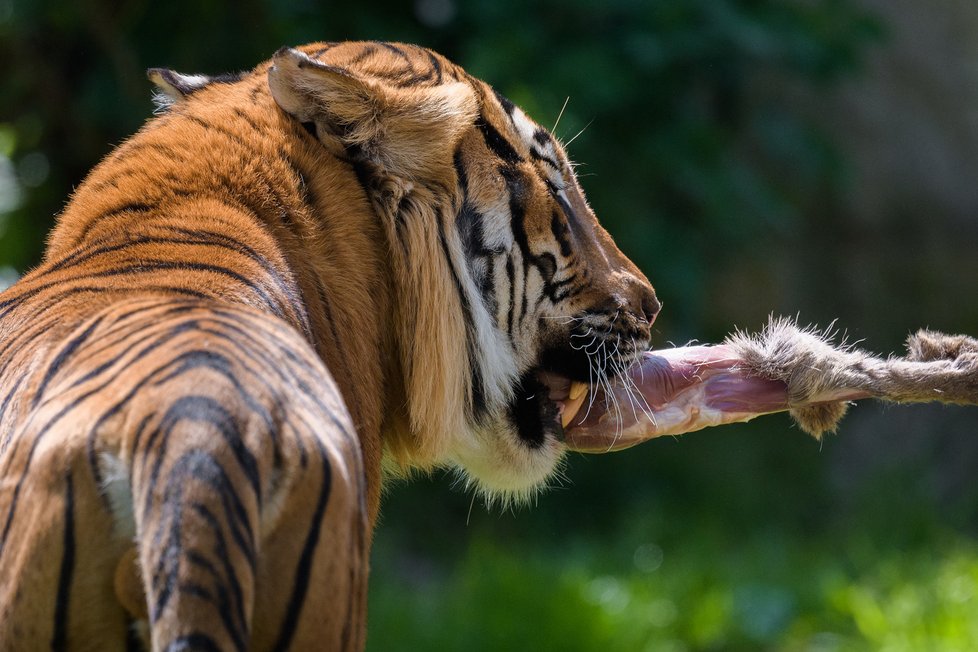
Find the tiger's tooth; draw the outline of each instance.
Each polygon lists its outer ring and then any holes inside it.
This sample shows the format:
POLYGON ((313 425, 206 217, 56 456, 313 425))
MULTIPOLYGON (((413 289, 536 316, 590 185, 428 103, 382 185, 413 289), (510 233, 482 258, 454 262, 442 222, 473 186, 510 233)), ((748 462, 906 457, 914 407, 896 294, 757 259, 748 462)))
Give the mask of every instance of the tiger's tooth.
POLYGON ((572 381, 569 392, 569 397, 571 400, 575 400, 579 398, 586 393, 588 387, 586 384, 576 381, 572 381))
POLYGON ((586 393, 579 392, 577 398, 569 398, 564 404, 563 410, 561 413, 561 419, 562 425, 565 429, 568 425, 581 409, 581 407, 585 401, 586 393))

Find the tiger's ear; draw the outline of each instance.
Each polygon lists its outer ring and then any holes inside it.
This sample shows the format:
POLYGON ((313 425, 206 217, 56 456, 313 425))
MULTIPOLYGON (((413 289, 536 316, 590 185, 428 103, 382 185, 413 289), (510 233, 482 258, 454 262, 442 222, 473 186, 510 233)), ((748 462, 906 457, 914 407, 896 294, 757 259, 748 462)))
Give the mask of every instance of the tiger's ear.
POLYGON ((149 68, 146 75, 164 97, 163 101, 170 104, 181 101, 187 96, 209 84, 213 81, 212 77, 198 74, 190 75, 179 73, 172 70, 161 68, 149 68))
POLYGON ((243 77, 245 73, 227 73, 213 76, 200 74, 184 74, 169 69, 159 68, 149 68, 146 75, 156 87, 153 99, 157 106, 156 112, 160 113, 165 111, 175 104, 185 100, 188 96, 205 87, 215 83, 225 84, 237 82, 243 77))
POLYGON ((415 179, 444 165, 450 165, 455 145, 463 132, 474 123, 477 110, 475 94, 466 83, 452 83, 431 87, 397 88, 378 81, 359 78, 347 70, 327 65, 295 49, 282 48, 273 56, 273 64, 268 73, 270 90, 276 102, 283 110, 303 123, 314 122, 318 128, 339 139, 348 153, 380 166, 388 173, 408 179, 415 179))

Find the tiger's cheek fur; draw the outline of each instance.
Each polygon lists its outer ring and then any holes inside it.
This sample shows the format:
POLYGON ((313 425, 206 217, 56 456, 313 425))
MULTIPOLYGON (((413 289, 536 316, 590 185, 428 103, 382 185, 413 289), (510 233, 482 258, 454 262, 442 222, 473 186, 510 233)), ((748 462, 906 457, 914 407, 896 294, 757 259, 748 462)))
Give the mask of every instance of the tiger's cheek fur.
POLYGON ((473 370, 472 411, 467 428, 451 452, 467 484, 480 490, 489 500, 522 501, 556 475, 564 452, 558 407, 549 399, 550 389, 539 381, 541 372, 571 373, 575 381, 588 382, 623 370, 631 357, 648 344, 650 320, 658 308, 647 279, 624 257, 597 222, 582 195, 563 151, 552 137, 507 100, 488 88, 480 85, 482 102, 475 128, 464 137, 454 157, 462 200, 454 218, 464 254, 459 292, 465 303, 482 352, 493 350, 491 361, 470 350, 469 361, 473 370), (492 395, 484 389, 495 383, 503 390, 492 395))

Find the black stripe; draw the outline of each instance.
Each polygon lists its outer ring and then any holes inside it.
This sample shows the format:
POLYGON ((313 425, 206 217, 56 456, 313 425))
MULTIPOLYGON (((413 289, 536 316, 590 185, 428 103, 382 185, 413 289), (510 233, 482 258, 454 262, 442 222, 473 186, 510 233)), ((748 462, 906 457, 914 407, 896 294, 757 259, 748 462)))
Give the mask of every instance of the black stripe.
MULTIPOLYGON (((533 146, 530 150, 531 159, 542 161, 552 167, 555 171, 560 172, 560 168, 556 160, 540 152, 533 146)), ((553 184, 547 180, 548 186, 553 184)))
MULTIPOLYGON (((223 579, 217 574, 217 569, 193 550, 187 551, 186 556, 187 560, 199 566, 204 563, 212 575, 217 592, 217 600, 214 604, 227 631, 236 642, 238 649, 246 649, 247 624, 243 590, 231 561, 225 538, 218 519, 206 505, 195 501, 191 506, 198 516, 206 522, 213 532, 215 543, 214 552, 223 569, 223 579)), ((254 579, 254 571, 252 567, 252 582, 254 579)))
MULTIPOLYGON (((174 310, 160 311, 160 304, 152 304, 136 310, 113 316, 112 325, 104 329, 99 338, 98 345, 92 343, 78 359, 79 364, 85 364, 89 371, 84 375, 86 380, 98 375, 117 362, 126 351, 131 351, 151 338, 157 336, 165 326, 194 307, 177 303, 174 310), (148 310, 153 310, 153 314, 145 315, 144 319, 140 313, 148 310), (112 353, 123 346, 123 354, 112 353), (105 360, 106 354, 114 357, 105 360)), ((71 386, 78 386, 77 382, 71 386)))
POLYGON ((455 225, 465 252, 468 270, 478 286, 482 303, 493 318, 497 308, 497 301, 494 295, 494 280, 492 276, 492 257, 503 253, 503 249, 490 249, 485 246, 484 227, 485 218, 470 201, 468 195, 468 180, 460 147, 454 155, 454 164, 463 198, 462 205, 455 219, 455 225), (478 260, 484 260, 484 268, 480 269, 477 265, 478 260))
POLYGON ((507 321, 507 331, 511 341, 514 336, 513 326, 514 316, 516 282, 515 275, 515 270, 513 260, 513 255, 509 254, 506 258, 506 272, 509 282, 509 299, 507 321))
MULTIPOLYGON (((31 318, 36 318, 45 314, 50 310, 56 310, 62 307, 66 298, 87 293, 103 296, 110 294, 116 294, 126 296, 138 295, 139 299, 145 299, 147 293, 156 292, 180 295, 181 298, 208 299, 216 298, 217 294, 207 294, 181 287, 153 284, 149 284, 131 288, 104 286, 75 286, 64 289, 47 299, 46 303, 32 306, 31 318)), ((57 288, 60 284, 53 283, 43 289, 51 287, 57 288)), ((107 305, 110 300, 106 299, 101 302, 107 305)), ((14 305, 11 309, 18 307, 14 305)), ((58 321, 56 318, 51 321, 58 321)))
POLYGON ((394 54, 404 61, 405 65, 409 66, 413 65, 412 64, 410 57, 400 48, 390 43, 384 42, 378 42, 376 43, 394 54))
POLYGON ((512 119, 513 114, 515 110, 515 104, 503 95, 497 90, 493 88, 493 92, 497 100, 507 114, 512 119))
POLYGON ((319 450, 322 466, 323 477, 318 499, 311 523, 296 569, 292 593, 287 606, 284 620, 273 648, 275 652, 285 651, 289 648, 295 633, 304 603, 311 575, 313 559, 331 490, 332 469, 328 455, 322 443, 318 438, 314 438, 319 450))
MULTIPOLYGON (((278 287, 287 297, 293 312, 298 316, 307 339, 311 339, 311 331, 304 301, 300 292, 293 279, 287 279, 259 252, 241 241, 227 235, 203 229, 197 229, 175 228, 176 231, 192 237, 203 238, 208 246, 222 246, 242 254, 259 264, 273 279, 278 287)), ((309 205, 309 198, 305 197, 305 203, 309 205)), ((304 183, 303 189, 308 193, 304 183)), ((299 178, 303 179, 300 172, 299 178)))
POLYGON ((501 253, 501 251, 487 249, 484 242, 483 227, 484 217, 471 202, 469 198, 467 174, 461 156, 460 148, 454 155, 454 165, 459 181, 462 197, 462 204, 455 219, 455 225, 464 250, 469 260, 480 257, 501 253))
POLYGON ((202 601, 212 603, 219 611, 224 604, 220 599, 220 594, 225 593, 219 585, 218 588, 218 596, 214 595, 204 586, 195 582, 189 582, 185 581, 178 584, 178 592, 182 595, 187 595, 192 596, 202 601))
MULTIPOLYGON (((144 149, 160 154, 174 162, 188 163, 192 154, 188 149, 184 149, 178 143, 173 146, 157 140, 130 140, 121 145, 109 155, 107 160, 117 161, 129 157, 134 153, 144 149)), ((123 173, 137 171, 133 168, 117 168, 112 176, 118 175, 123 173)), ((99 189, 102 185, 92 186, 92 190, 99 189)), ((100 184, 110 180, 110 179, 103 180, 100 184)))
POLYGON ((53 630, 51 645, 52 650, 66 650, 70 592, 75 560, 74 503, 72 474, 68 472, 65 477, 65 485, 64 530, 62 556, 55 607, 53 630))
POLYGON ((465 326, 466 347, 471 380, 470 388, 473 411, 477 419, 486 412, 487 404, 481 366, 477 354, 478 341, 474 330, 472 308, 462 282, 455 267, 447 241, 443 221, 438 219, 439 240, 445 261, 451 272, 452 279, 463 311, 463 322, 465 326))
POLYGON ((551 218, 551 230, 558 244, 562 256, 569 257, 573 254, 573 245, 571 241, 571 232, 566 222, 561 217, 560 213, 554 209, 551 218))
POLYGON ((523 258, 523 266, 522 264, 523 277, 520 314, 518 322, 522 323, 527 316, 528 295, 529 289, 529 275, 528 273, 530 265, 527 263, 533 263, 536 267, 535 260, 529 261, 525 258, 523 258))
POLYGON ((213 131, 222 135, 227 139, 232 141, 257 157, 262 154, 254 145, 241 135, 219 123, 208 121, 191 114, 183 114, 186 119, 200 126, 206 131, 213 131))
POLYGON ((486 120, 484 115, 480 114, 475 124, 482 134, 486 144, 489 149, 506 164, 512 166, 517 164, 524 160, 513 146, 486 120))
POLYGON ((31 405, 32 409, 37 406, 45 391, 47 386, 54 376, 71 356, 91 335, 94 330, 100 325, 104 318, 104 314, 95 319, 84 331, 68 342, 58 353, 48 367, 34 396, 31 405))
POLYGON ((443 82, 443 75, 442 66, 439 60, 431 51, 426 50, 425 53, 429 60, 431 67, 435 74, 435 84, 440 86, 443 82))
MULTIPOLYGON (((184 269, 194 271, 209 271, 222 274, 240 282, 261 296, 263 300, 277 316, 285 318, 280 309, 262 289, 243 275, 224 267, 191 261, 163 260, 151 259, 113 269, 79 275, 68 279, 61 278, 29 287, 20 294, 0 302, 0 317, 4 316, 20 304, 50 288, 61 288, 67 284, 80 282, 84 279, 101 278, 123 274, 150 272, 165 269, 184 269)), ((212 237, 223 242, 205 242, 145 236, 123 244, 99 246, 92 250, 78 251, 46 268, 39 269, 33 279, 41 280, 51 271, 57 271, 71 264, 105 253, 127 249, 135 244, 169 243, 205 246, 225 247, 251 258, 269 275, 281 291, 300 322, 304 322, 306 318, 300 296, 295 287, 284 279, 270 263, 250 247, 231 238, 214 233, 212 237)), ((139 289, 161 289, 201 298, 209 296, 199 291, 171 286, 144 287, 139 289)), ((89 288, 95 291, 122 291, 121 287, 89 288)), ((196 233, 202 237, 211 232, 187 230, 188 235, 196 233)), ((68 293, 82 291, 77 288, 62 291, 58 296, 64 296, 68 293)))
MULTIPOLYGON (((160 428, 171 431, 181 421, 189 421, 206 423, 215 428, 227 444, 245 476, 249 482, 258 504, 262 502, 260 479, 257 460, 245 445, 242 434, 233 416, 222 404, 209 396, 187 395, 179 398, 171 404, 162 418, 160 428)), ((185 364, 177 371, 181 373, 197 367, 185 364)), ((208 351, 208 367, 212 368, 213 353, 208 351)), ((225 368, 221 372, 233 377, 233 371, 229 368, 225 368)), ((247 402, 258 405, 253 399, 247 402)), ((225 364, 230 368, 230 362, 225 360, 225 364)), ((269 419, 265 418, 268 426, 269 419)), ((160 379, 160 383, 167 379, 160 379)))
POLYGON ((209 78, 208 84, 212 83, 229 84, 239 82, 247 73, 247 71, 242 71, 240 72, 222 73, 209 78))
MULTIPOLYGON (((503 166, 498 169, 506 184, 509 196, 509 204, 512 233, 521 253, 523 284, 520 303, 521 311, 517 319, 517 324, 526 315, 527 303, 527 278, 530 265, 537 265, 536 259, 530 248, 525 226, 525 203, 527 192, 525 175, 517 169, 503 166)), ((511 290, 512 300, 515 304, 515 291, 511 290)), ((510 309, 511 315, 514 308, 511 304, 510 309)), ((515 270, 513 270, 513 277, 515 280, 515 270)))
POLYGON ((371 56, 376 53, 377 49, 374 45, 369 45, 369 44, 362 47, 361 51, 352 59, 347 62, 345 66, 355 66, 361 63, 371 56))
POLYGON ((561 208, 572 230, 577 225, 579 229, 579 220, 577 215, 565 198, 555 191, 553 195, 561 208))
MULTIPOLYGON (((4 417, 13 397, 15 396, 24 380, 29 376, 26 373, 19 376, 6 395, 0 405, 0 424, 2 424, 4 417)), ((0 443, 0 453, 1 455, 5 447, 6 441, 0 443)))
POLYGON ((541 145, 545 145, 553 142, 553 138, 546 130, 542 128, 538 128, 535 132, 533 137, 536 142, 541 145))
POLYGON ((101 226, 113 218, 127 214, 138 213, 144 213, 156 210, 159 207, 141 202, 130 202, 103 212, 98 215, 93 217, 85 224, 80 233, 75 239, 75 245, 79 244, 88 239, 92 231, 101 226))
MULTIPOLYGON (((172 163, 188 163, 189 152, 176 147, 171 147, 157 141, 129 141, 115 150, 106 160, 116 162, 129 157, 134 153, 142 149, 160 153, 172 163)), ((107 188, 118 188, 120 181, 134 176, 137 172, 141 172, 141 168, 125 165, 121 165, 107 172, 103 178, 95 178, 90 182, 86 181, 82 186, 81 190, 97 193, 107 188)))
POLYGON ((247 124, 252 130, 261 134, 267 133, 270 129, 266 123, 259 123, 250 115, 241 108, 236 106, 232 110, 235 116, 247 124))
MULTIPOLYGON (((261 369, 253 371, 252 375, 255 379, 279 384, 280 388, 288 388, 291 394, 296 390, 307 396, 313 391, 310 387, 297 378, 295 374, 283 371, 281 362, 266 354, 263 348, 247 345, 243 342, 253 343, 258 334, 254 324, 249 331, 227 322, 216 322, 219 327, 229 331, 237 337, 231 337, 229 333, 202 327, 201 332, 210 334, 223 339, 224 343, 235 349, 244 360, 261 365, 261 369)), ((279 455, 277 431, 268 413, 261 406, 249 405, 255 411, 260 411, 260 415, 265 421, 272 439, 275 444, 275 456, 279 455)), ((291 363, 306 372, 314 373, 313 369, 309 367, 306 360, 288 350, 280 349, 277 353, 284 353, 291 363)), ((295 441, 300 457, 300 466, 305 467, 307 458, 307 450, 300 438, 295 441)), ((332 398, 342 403, 342 396, 333 392, 332 398)), ((317 388, 316 399, 322 392, 323 386, 317 388)), ((265 332, 265 336, 275 338, 276 334, 265 332)), ((335 390, 335 385, 331 384, 327 387, 335 390)), ((244 364, 246 370, 251 368, 248 364, 244 364)), ((231 377, 232 382, 237 382, 235 377, 231 377)), ((244 396, 246 403, 250 397, 244 396)))
MULTIPOLYGON (((180 362, 179 366, 166 375, 154 381, 156 387, 196 368, 204 368, 222 375, 237 392, 239 397, 248 408, 259 417, 272 434, 272 440, 277 442, 275 424, 270 413, 247 389, 235 371, 243 365, 234 365, 229 357, 215 351, 195 349, 181 353, 172 363, 180 362)), ((263 371, 243 367, 243 371, 250 372, 251 382, 255 383, 269 395, 275 395, 281 390, 268 380, 268 365, 263 371)), ((226 343, 233 340, 220 331, 201 327, 198 332, 215 336, 226 343)))
POLYGON ((30 321, 30 326, 18 329, 14 332, 9 333, 0 348, 0 376, 5 375, 11 364, 18 360, 18 353, 22 353, 26 348, 24 343, 31 343, 40 335, 49 330, 52 326, 63 323, 63 317, 59 317, 41 320, 32 314, 30 321))
POLYGON ((326 42, 323 47, 317 50, 308 56, 314 59, 317 59, 331 49, 335 47, 338 43, 326 42))
MULTIPOLYGON (((115 215, 130 212, 144 212, 151 211, 159 207, 154 204, 150 204, 136 201, 132 201, 119 205, 101 213, 93 219, 101 220, 115 215)), ((95 220, 86 225, 84 233, 90 229, 95 220)))
POLYGON ((145 652, 142 641, 136 628, 134 620, 127 619, 126 627, 125 646, 125 652, 145 652))
POLYGON ((157 337, 154 341, 134 354, 126 363, 125 367, 132 368, 144 357, 181 334, 199 328, 199 322, 195 319, 188 319, 168 328, 164 333, 153 332, 142 334, 145 329, 140 329, 140 336, 120 351, 115 352, 113 356, 91 369, 83 376, 73 382, 70 388, 78 387, 92 380, 120 361, 136 347, 152 337, 157 337))
POLYGON ((493 258, 488 258, 485 262, 485 268, 483 273, 479 278, 478 283, 478 287, 480 295, 483 299, 486 309, 495 324, 497 318, 498 302, 496 295, 495 264, 497 259, 493 258))
MULTIPOLYGON (((515 168, 501 167, 499 171, 507 186, 510 197, 509 205, 511 216, 511 227, 514 239, 518 246, 522 255, 524 280, 531 265, 537 269, 543 282, 543 290, 552 301, 556 302, 556 294, 557 288, 552 282, 559 268, 553 255, 545 252, 538 255, 532 251, 525 225, 525 197, 527 193, 527 184, 525 175, 515 168)), ((527 296, 524 290, 521 305, 524 316, 526 314, 527 296)), ((555 216, 552 215, 551 225, 553 229, 553 221, 555 216)), ((564 252, 563 245, 561 245, 562 255, 564 252)))
MULTIPOLYGON (((214 564, 209 560, 199 551, 192 548, 187 548, 185 555, 188 563, 198 567, 202 571, 211 577, 212 580, 216 583, 220 580, 220 576, 214 564)), ((203 510, 211 516, 213 516, 207 508, 199 503, 194 503, 195 510, 203 510)), ((215 531, 219 533, 219 529, 215 528, 215 531)), ((216 524, 216 520, 212 521, 216 524)))
POLYGON ((163 652, 222 652, 221 648, 209 635, 198 632, 182 635, 169 643, 163 652))
POLYGON ((192 304, 179 302, 175 303, 168 302, 161 303, 146 301, 141 305, 137 305, 126 311, 113 315, 113 326, 106 332, 106 336, 110 336, 121 330, 130 330, 132 325, 125 322, 145 313, 157 312, 162 314, 156 315, 147 315, 147 325, 159 323, 159 318, 183 313, 194 308, 192 304))
POLYGON ((236 280, 259 297, 262 303, 279 318, 287 321, 279 301, 273 299, 259 284, 254 282, 247 277, 225 266, 192 261, 179 261, 159 259, 146 259, 134 264, 125 265, 109 270, 84 275, 77 278, 101 278, 117 276, 137 275, 163 271, 169 271, 173 270, 215 273, 236 280))
MULTIPOLYGON (((106 383, 87 392, 71 401, 39 428, 28 450, 26 458, 20 466, 20 474, 14 486, 7 508, 7 517, 0 535, 0 560, 5 552, 9 533, 18 508, 20 492, 29 473, 32 460, 41 441, 54 427, 62 419, 75 408, 91 396, 101 392, 108 383, 106 383)), ((6 476, 9 483, 10 473, 9 465, 15 457, 11 454, 8 458, 8 466, 1 475, 6 476)))
MULTIPOLYGON (((212 454, 192 448, 179 457, 173 464, 168 474, 159 513, 158 528, 153 538, 153 550, 160 552, 150 577, 156 594, 150 614, 151 622, 158 622, 170 599, 179 589, 180 561, 186 557, 182 542, 182 530, 188 507, 184 497, 192 482, 202 483, 213 490, 222 501, 223 512, 234 536, 235 524, 234 513, 226 509, 230 494, 234 495, 234 486, 219 463, 212 454), (162 539, 165 526, 167 537, 162 539)), ((237 576, 231 564, 229 552, 224 542, 222 530, 216 518, 204 505, 196 502, 189 505, 197 515, 211 526, 215 537, 215 552, 225 563, 225 582, 235 604, 233 608, 235 614, 226 610, 221 615, 237 650, 244 650, 247 644, 247 633, 243 592, 237 576), (234 614, 239 619, 236 624, 233 619, 234 614)), ((254 572, 253 560, 249 559, 252 576, 254 572)))
MULTIPOLYGON (((149 617, 151 625, 158 622, 172 594, 176 590, 182 549, 181 543, 183 495, 185 484, 193 480, 193 475, 184 473, 187 477, 177 481, 173 480, 177 473, 182 472, 189 463, 185 456, 177 460, 174 464, 165 489, 161 490, 162 495, 160 509, 155 513, 158 517, 157 527, 148 552, 155 558, 152 571, 146 579, 150 584, 152 596, 148 596, 149 617), (163 539, 165 526, 168 522, 170 527, 166 530, 167 538, 163 539)), ((139 517, 145 523, 144 528, 149 528, 152 511, 147 507, 139 517)), ((156 490, 155 483, 151 481, 147 485, 146 490, 147 496, 152 497, 156 490)), ((200 451, 191 451, 187 455, 200 454, 200 451)), ((147 543, 144 533, 142 542, 145 547, 147 543)), ((160 450, 159 457, 165 452, 160 450)))

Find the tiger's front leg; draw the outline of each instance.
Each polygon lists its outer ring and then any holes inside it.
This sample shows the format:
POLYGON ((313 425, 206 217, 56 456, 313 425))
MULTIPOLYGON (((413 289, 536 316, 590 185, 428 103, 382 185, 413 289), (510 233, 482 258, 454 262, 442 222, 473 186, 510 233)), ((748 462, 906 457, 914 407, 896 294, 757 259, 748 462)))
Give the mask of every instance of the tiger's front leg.
POLYGON ((185 395, 168 405, 155 425, 142 431, 131 463, 139 561, 154 650, 204 649, 209 650, 361 649, 366 570, 365 529, 351 461, 321 436, 339 427, 293 406, 289 414, 273 415, 271 427, 253 415, 241 418, 242 406, 207 395, 185 395), (256 450, 247 443, 280 439, 280 450, 256 450), (283 444, 293 438, 294 447, 283 444))
POLYGON ((143 387, 126 420, 135 426, 122 452, 130 477, 138 554, 153 650, 283 650, 290 649, 357 650, 363 647, 368 538, 360 457, 352 424, 334 383, 306 343, 263 316, 227 313, 180 319, 173 328, 182 334, 167 345, 167 361, 153 377, 136 381, 143 387))
MULTIPOLYGON (((95 320, 85 340, 63 359, 38 401, 45 414, 59 414, 55 429, 43 435, 59 454, 33 458, 35 465, 56 465, 52 474, 35 466, 29 478, 64 477, 68 467, 75 488, 72 506, 50 517, 51 539, 73 532, 76 560, 116 555, 128 539, 135 545, 112 564, 73 563, 58 576, 65 608, 54 614, 59 649, 114 649, 125 637, 124 630, 105 631, 103 640, 94 640, 88 617, 94 605, 80 597, 93 585, 113 587, 117 599, 138 623, 147 650, 357 650, 363 647, 369 537, 361 456, 352 424, 332 378, 306 342, 285 324, 254 311, 189 304, 109 311, 95 320), (108 361, 92 373, 91 355, 108 361), (86 528, 100 519, 115 527, 86 528), (80 492, 89 485, 99 491, 80 492)), ((41 571, 24 567, 18 575, 26 594, 35 588, 26 584, 41 571)), ((14 518, 29 518, 22 510, 14 518)))

